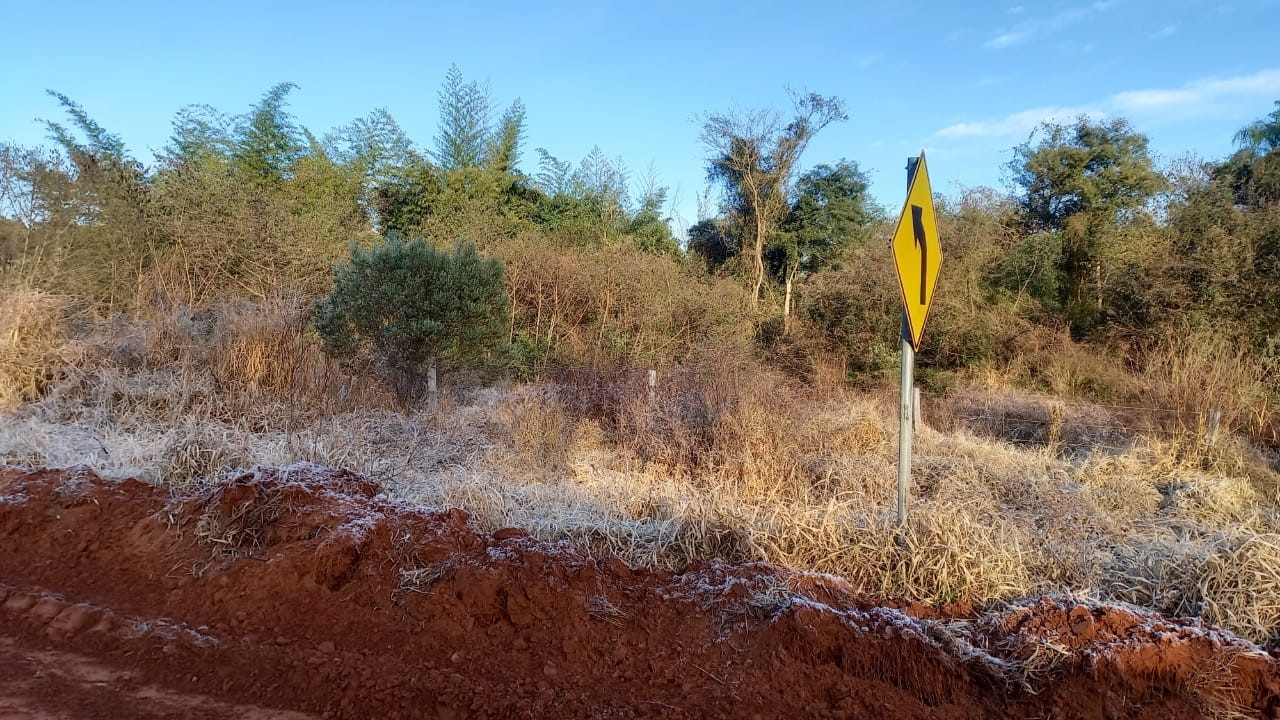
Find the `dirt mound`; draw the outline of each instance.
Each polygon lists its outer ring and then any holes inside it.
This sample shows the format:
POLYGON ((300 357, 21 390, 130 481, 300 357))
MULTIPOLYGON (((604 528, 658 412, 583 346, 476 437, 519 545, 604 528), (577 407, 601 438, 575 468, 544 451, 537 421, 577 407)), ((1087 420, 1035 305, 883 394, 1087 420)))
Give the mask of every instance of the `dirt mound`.
POLYGON ((840 579, 762 565, 707 564, 672 573, 632 570, 614 559, 585 557, 566 545, 539 543, 517 528, 481 534, 460 510, 439 512, 386 500, 366 477, 304 465, 253 472, 189 497, 133 481, 108 482, 86 471, 0 471, 0 676, 37 678, 0 684, 0 709, 50 717, 108 717, 108 708, 143 718, 164 708, 195 697, 193 717, 568 717, 1189 718, 1233 713, 1280 719, 1280 665, 1256 646, 1193 621, 1162 619, 1130 609, 1041 598, 982 618, 957 608, 886 607, 853 595, 840 579))

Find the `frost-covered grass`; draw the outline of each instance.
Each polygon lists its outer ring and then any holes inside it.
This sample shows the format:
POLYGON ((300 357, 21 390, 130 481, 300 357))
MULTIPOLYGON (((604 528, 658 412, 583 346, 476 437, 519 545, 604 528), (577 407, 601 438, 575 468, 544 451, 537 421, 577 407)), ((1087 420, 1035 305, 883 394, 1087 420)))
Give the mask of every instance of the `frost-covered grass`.
POLYGON ((396 498, 437 506, 463 507, 485 529, 517 525, 546 540, 570 540, 588 553, 616 555, 632 565, 677 568, 696 560, 766 561, 841 576, 862 593, 931 602, 1007 600, 1040 593, 1067 592, 1202 617, 1258 640, 1280 638, 1280 532, 1275 473, 1229 438, 1216 449, 1191 453, 1168 440, 1134 436, 1124 450, 1093 448, 1081 434, 1066 449, 1049 443, 1015 445, 942 417, 916 434, 911 517, 902 529, 895 525, 896 408, 882 398, 836 391, 818 394, 758 367, 694 367, 665 371, 657 397, 650 401, 641 381, 604 377, 452 390, 439 414, 399 407, 369 380, 349 378, 322 357, 304 327, 287 313, 232 307, 206 317, 178 315, 100 329, 70 342, 38 398, 0 413, 0 462, 25 466, 89 465, 104 475, 180 485, 221 477, 239 468, 309 462, 354 470, 376 479, 396 498))

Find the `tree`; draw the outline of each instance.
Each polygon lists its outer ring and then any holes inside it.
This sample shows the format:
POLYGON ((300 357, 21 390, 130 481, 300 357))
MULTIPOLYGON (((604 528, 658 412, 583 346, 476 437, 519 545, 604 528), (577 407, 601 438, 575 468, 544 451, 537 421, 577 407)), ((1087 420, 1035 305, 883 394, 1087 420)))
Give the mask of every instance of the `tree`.
POLYGON ((175 118, 169 143, 160 154, 161 163, 171 169, 194 166, 211 161, 221 161, 232 154, 232 121, 209 105, 189 105, 180 109, 175 118))
POLYGON ((233 165, 255 187, 266 187, 283 181, 291 163, 307 152, 303 133, 286 110, 288 93, 298 88, 294 83, 284 82, 276 85, 241 119, 235 133, 232 154, 233 165))
POLYGON ((435 160, 446 171, 475 167, 481 164, 491 142, 492 102, 488 88, 480 86, 476 81, 464 82, 461 72, 456 64, 449 67, 443 86, 439 92, 440 116, 440 128, 435 140, 435 160))
POLYGON ((55 231, 57 242, 41 248, 42 261, 51 263, 42 268, 47 279, 55 279, 62 290, 89 297, 113 307, 132 301, 139 275, 154 261, 162 241, 152 220, 151 178, 142 164, 129 155, 121 138, 96 123, 81 106, 62 94, 50 90, 70 119, 70 129, 54 121, 43 122, 52 140, 59 146, 69 163, 38 163, 28 168, 39 181, 30 187, 40 194, 48 190, 55 194, 46 201, 71 210, 70 223, 55 231))
POLYGON ((678 243, 670 228, 670 218, 664 215, 663 211, 667 201, 667 188, 658 185, 655 175, 651 174, 645 179, 640 199, 634 212, 624 227, 623 232, 632 238, 635 244, 640 250, 651 253, 678 256, 680 251, 678 243))
POLYGON ((538 149, 540 170, 535 179, 535 190, 540 193, 536 217, 538 223, 571 245, 604 246, 615 240, 625 239, 643 251, 661 254, 677 254, 679 247, 663 213, 668 190, 659 184, 654 170, 650 168, 637 184, 638 200, 633 200, 630 171, 620 157, 610 158, 597 146, 576 167, 569 162, 558 159, 542 148, 538 149))
POLYGON ((1280 149, 1280 101, 1275 101, 1276 108, 1269 115, 1250 124, 1241 129, 1235 136, 1236 142, 1244 149, 1255 155, 1261 155, 1280 149))
POLYGON ((334 270, 334 288, 328 297, 316 304, 315 323, 327 354, 351 363, 368 362, 390 375, 402 397, 413 397, 420 390, 422 371, 434 368, 438 359, 453 365, 474 364, 496 347, 505 335, 508 304, 502 263, 496 259, 481 257, 471 243, 460 242, 450 251, 437 249, 419 237, 406 242, 393 232, 384 242, 367 249, 353 246, 350 261, 334 270))
POLYGON ((522 143, 524 138, 525 107, 518 97, 505 112, 496 130, 489 139, 489 143, 484 155, 484 159, 490 171, 504 175, 517 176, 522 143))
POLYGON ((467 232, 484 248, 494 237, 527 228, 532 212, 527 183, 518 166, 524 134, 525 108, 518 98, 512 103, 495 126, 493 119, 494 104, 488 86, 464 79, 456 64, 450 67, 439 93, 440 119, 433 150, 424 158, 401 143, 397 145, 411 152, 398 152, 403 162, 375 180, 369 204, 374 210, 381 228, 433 238, 451 238, 467 232), (490 233, 488 238, 471 232, 481 225, 490 233))
POLYGON ((733 235, 728 232, 722 219, 708 218, 700 221, 688 229, 687 249, 690 254, 701 259, 708 273, 721 273, 728 263, 739 254, 739 248, 733 235))
POLYGON ((802 175, 796 183, 795 197, 772 249, 778 257, 776 272, 784 286, 783 322, 785 330, 789 325, 792 312, 793 287, 798 274, 816 272, 831 261, 847 244, 866 238, 871 225, 880 217, 880 209, 868 198, 869 180, 853 161, 842 160, 834 165, 820 164, 802 175))
POLYGON ((1245 206, 1256 206, 1280 202, 1280 101, 1276 101, 1276 109, 1267 116, 1244 127, 1235 135, 1235 140, 1240 149, 1224 163, 1218 174, 1230 182, 1238 204, 1245 206))
POLYGON ((412 142, 387 110, 380 108, 366 116, 355 120, 326 137, 326 147, 329 154, 342 164, 356 169, 363 178, 361 204, 372 218, 375 227, 385 230, 390 229, 380 215, 380 189, 392 186, 408 169, 426 163, 412 142))
POLYGON ((1023 191, 1019 199, 1029 236, 1045 232, 1061 235, 1061 251, 1055 265, 1062 278, 1058 302, 1066 308, 1074 330, 1086 333, 1105 321, 1106 297, 1112 286, 1110 274, 1116 269, 1114 261, 1128 249, 1124 246, 1133 240, 1119 231, 1141 219, 1150 200, 1166 186, 1166 179, 1155 170, 1146 136, 1135 131, 1125 119, 1093 120, 1083 115, 1070 125, 1043 123, 1025 143, 1016 147, 1009 167, 1015 185, 1023 191))
POLYGON ((813 93, 792 94, 795 116, 784 125, 777 112, 770 110, 753 110, 709 115, 704 119, 701 139, 711 152, 708 168, 708 179, 722 187, 726 206, 744 239, 743 246, 750 248, 752 305, 757 308, 766 276, 765 249, 770 237, 787 212, 793 173, 799 159, 814 135, 832 122, 847 119, 841 100, 813 93))

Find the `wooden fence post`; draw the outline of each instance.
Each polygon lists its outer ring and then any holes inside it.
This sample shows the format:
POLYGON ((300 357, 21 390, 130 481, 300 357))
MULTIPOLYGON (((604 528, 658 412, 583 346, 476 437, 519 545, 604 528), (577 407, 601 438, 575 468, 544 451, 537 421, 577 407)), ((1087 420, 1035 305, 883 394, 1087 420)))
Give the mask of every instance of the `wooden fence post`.
POLYGON ((427 379, 428 403, 430 412, 438 412, 440 407, 439 402, 435 358, 433 357, 428 360, 427 379))
POLYGON ((1207 440, 1208 444, 1212 445, 1216 444, 1220 430, 1221 414, 1220 410, 1214 409, 1210 411, 1207 432, 1207 440))

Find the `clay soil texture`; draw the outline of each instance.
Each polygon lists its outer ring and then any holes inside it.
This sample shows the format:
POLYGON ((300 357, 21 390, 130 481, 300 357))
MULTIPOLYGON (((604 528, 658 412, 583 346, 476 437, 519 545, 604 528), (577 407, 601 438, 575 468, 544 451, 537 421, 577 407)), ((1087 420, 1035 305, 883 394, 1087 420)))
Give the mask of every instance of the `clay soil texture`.
POLYGON ((0 718, 644 718, 1161 718, 1238 717, 1280 718, 1280 666, 1274 653, 1193 620, 1160 618, 1138 610, 1058 597, 1033 599, 980 612, 961 607, 936 609, 857 597, 840 579, 761 564, 704 564, 676 573, 631 569, 615 559, 587 557, 566 545, 538 542, 517 528, 482 534, 457 510, 439 511, 386 500, 375 481, 349 473, 301 465, 258 470, 189 494, 133 481, 106 481, 84 469, 29 471, 0 468, 0 718))

